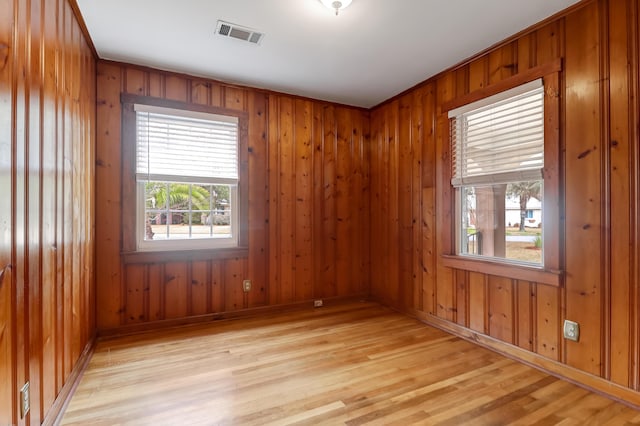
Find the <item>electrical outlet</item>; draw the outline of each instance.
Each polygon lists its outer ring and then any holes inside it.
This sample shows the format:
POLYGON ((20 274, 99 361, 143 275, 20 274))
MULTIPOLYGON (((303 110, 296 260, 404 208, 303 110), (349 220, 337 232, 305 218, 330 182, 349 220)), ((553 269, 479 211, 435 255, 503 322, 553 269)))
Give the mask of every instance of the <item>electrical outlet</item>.
POLYGON ((570 340, 577 342, 579 339, 580 330, 579 329, 579 324, 576 322, 568 320, 565 320, 563 330, 564 338, 570 340))
POLYGON ((243 288, 244 292, 248 292, 251 290, 252 284, 251 280, 244 280, 243 283, 243 288))
POLYGON ((322 307, 323 305, 323 300, 319 299, 320 300, 314 300, 314 307, 322 307))
POLYGON ((20 390, 20 407, 21 417, 23 420, 30 409, 30 387, 29 382, 26 382, 20 390))

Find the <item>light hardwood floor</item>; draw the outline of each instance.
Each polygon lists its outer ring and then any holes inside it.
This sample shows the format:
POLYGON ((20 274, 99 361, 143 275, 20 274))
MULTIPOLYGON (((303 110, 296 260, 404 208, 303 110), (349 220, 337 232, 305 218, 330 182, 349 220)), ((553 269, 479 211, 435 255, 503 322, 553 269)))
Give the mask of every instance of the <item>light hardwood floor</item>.
POLYGON ((66 425, 214 425, 359 424, 490 425, 522 424, 601 425, 640 424, 640 412, 508 359, 373 303, 364 302, 198 325, 100 341, 62 421, 66 425))

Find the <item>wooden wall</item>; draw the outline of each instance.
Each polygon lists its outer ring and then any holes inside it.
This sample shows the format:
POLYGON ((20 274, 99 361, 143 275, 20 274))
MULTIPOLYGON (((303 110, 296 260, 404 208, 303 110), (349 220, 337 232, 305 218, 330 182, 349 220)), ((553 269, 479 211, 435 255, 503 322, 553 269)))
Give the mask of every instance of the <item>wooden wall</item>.
POLYGON ((41 423, 46 418, 97 326, 105 330, 166 320, 182 320, 205 314, 221 314, 327 298, 369 294, 404 311, 548 368, 572 367, 557 371, 579 381, 576 371, 604 380, 585 382, 624 398, 620 389, 640 390, 640 228, 639 57, 639 0, 592 0, 567 14, 519 36, 369 112, 336 105, 121 64, 95 61, 67 0, 0 0, 0 183, 11 195, 0 199, 0 424, 41 423), (446 235, 451 232, 450 186, 445 178, 449 155, 447 119, 441 105, 561 57, 560 84, 561 185, 557 201, 560 206, 560 264, 564 278, 561 286, 446 267, 440 255, 452 253, 446 235), (121 255, 121 120, 119 94, 131 93, 242 110, 249 114, 249 247, 246 254, 229 258, 150 258, 125 263, 121 255), (17 391, 27 379, 31 384, 31 415, 27 420, 18 419, 17 391), (561 323, 566 317, 581 323, 581 342, 567 342, 561 338, 561 323), (241 289, 242 279, 253 279, 253 290, 246 295, 241 289))
POLYGON ((0 200, 0 425, 40 424, 55 417, 54 402, 69 379, 83 351, 92 339, 95 330, 94 311, 94 207, 95 62, 92 51, 87 44, 72 9, 66 0, 0 0, 0 186, 2 193, 0 200), (19 390, 26 381, 30 381, 31 409, 26 419, 20 419, 18 397, 19 390))
POLYGON ((639 318, 640 215, 639 70, 639 2, 635 0, 586 1, 567 14, 512 39, 469 61, 374 109, 371 118, 371 228, 372 248, 371 289, 374 297, 397 308, 541 365, 550 359, 556 371, 568 375, 577 370, 556 368, 565 364, 598 379, 589 383, 616 395, 627 395, 619 389, 639 390, 640 323, 639 318), (441 254, 451 254, 451 187, 447 179, 449 164, 448 120, 442 104, 559 58, 564 62, 560 77, 560 190, 555 200, 561 213, 550 219, 560 224, 558 264, 564 273, 564 283, 559 287, 530 281, 446 267, 441 254), (580 322, 581 339, 578 343, 563 340, 561 328, 565 318, 580 322))
POLYGON ((96 228, 98 327, 104 330, 165 320, 180 320, 206 314, 221 314, 268 306, 287 305, 319 298, 341 297, 368 294, 369 272, 368 240, 369 236, 369 115, 366 111, 288 96, 226 85, 216 82, 122 64, 100 61, 97 69, 96 228), (152 255, 132 260, 121 257, 121 92, 247 111, 249 118, 249 145, 248 150, 249 244, 247 253, 228 258, 175 255, 152 255), (254 288, 246 295, 242 290, 242 279, 252 279, 254 288))

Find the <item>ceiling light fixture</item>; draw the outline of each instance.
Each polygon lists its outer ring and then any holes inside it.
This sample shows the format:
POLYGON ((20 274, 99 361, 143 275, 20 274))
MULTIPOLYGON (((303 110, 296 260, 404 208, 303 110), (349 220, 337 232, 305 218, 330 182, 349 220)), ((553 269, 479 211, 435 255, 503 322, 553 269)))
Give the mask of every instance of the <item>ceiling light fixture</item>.
POLYGON ((320 0, 323 5, 331 10, 334 10, 336 16, 338 15, 339 11, 347 7, 351 4, 352 0, 320 0))

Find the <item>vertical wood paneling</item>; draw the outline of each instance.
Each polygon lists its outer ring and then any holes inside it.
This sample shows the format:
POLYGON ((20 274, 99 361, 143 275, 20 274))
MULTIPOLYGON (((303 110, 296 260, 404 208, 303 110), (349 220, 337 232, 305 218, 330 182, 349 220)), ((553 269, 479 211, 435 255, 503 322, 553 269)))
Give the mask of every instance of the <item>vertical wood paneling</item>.
POLYGON ((489 335, 509 343, 513 343, 514 324, 513 319, 513 285, 512 280, 504 277, 489 276, 489 335))
POLYGON ((327 297, 358 295, 368 292, 369 256, 369 206, 368 147, 369 123, 368 114, 361 110, 250 89, 227 86, 216 82, 122 64, 99 62, 98 67, 97 193, 98 213, 97 218, 98 264, 102 274, 98 276, 98 323, 100 329, 113 329, 135 322, 147 322, 234 311, 258 306, 284 304, 327 297), (121 206, 121 148, 119 135, 122 131, 120 93, 135 93, 205 105, 221 106, 247 112, 249 116, 247 153, 248 169, 248 248, 246 257, 215 260, 202 259, 169 261, 165 258, 124 265, 120 258, 122 229, 121 206), (243 279, 252 279, 252 290, 245 294, 241 288, 243 279), (142 270, 145 284, 138 283, 142 270), (145 297, 137 296, 142 288, 145 297))
POLYGON ((527 70, 535 65, 536 57, 535 58, 536 50, 536 39, 535 37, 536 33, 531 33, 533 34, 528 34, 521 37, 517 40, 517 71, 520 72, 527 70))
MULTIPOLYGON (((30 42, 27 46, 28 51, 37 54, 31 54, 29 64, 32 74, 29 91, 27 95, 28 113, 26 125, 28 130, 28 137, 26 141, 27 157, 25 162, 28 170, 26 189, 27 219, 27 236, 26 241, 28 248, 25 252, 28 259, 26 276, 28 289, 28 323, 25 328, 29 333, 28 352, 28 374, 30 385, 39 390, 43 388, 42 363, 42 316, 43 312, 42 299, 42 275, 41 266, 42 248, 40 243, 42 230, 40 219, 42 215, 42 181, 39 175, 42 168, 42 155, 41 151, 42 141, 42 120, 41 109, 42 85, 40 45, 43 41, 41 15, 40 10, 42 6, 41 2, 37 1, 30 4, 28 17, 30 34, 30 42), (30 356, 33 351, 39 356, 30 356)), ((31 418, 32 422, 41 422, 44 415, 44 409, 40 395, 33 400, 31 418)), ((82 331, 76 322, 73 334, 79 341, 82 337, 82 331)), ((71 39, 74 49, 79 40, 71 39)), ((74 247, 79 253, 80 247, 74 242, 74 247)), ((78 71, 79 67, 73 66, 74 71, 78 71)), ((83 225, 79 223, 78 228, 83 225)))
MULTIPOLYGON (((559 133, 561 123, 548 120, 545 124, 545 180, 552 183, 545 188, 546 193, 554 204, 544 203, 545 235, 558 235, 560 243, 545 247, 544 262, 549 268, 560 269, 563 264, 560 250, 565 239, 560 235, 563 227, 561 210, 563 206, 560 172, 563 160, 561 153, 563 151, 559 133)), ((559 343, 560 311, 561 299, 560 294, 556 289, 541 285, 532 285, 530 302, 531 310, 531 347, 537 353, 557 361, 561 355, 559 343)), ((529 57, 532 63, 539 65, 549 62, 561 56, 563 49, 563 19, 545 25, 530 35, 531 40, 529 57)), ((551 79, 545 79, 546 95, 545 102, 546 116, 553 118, 561 116, 556 111, 558 104, 554 98, 560 96, 562 89, 556 76, 551 79)), ((525 300, 520 299, 524 305, 525 300)))
POLYGON ((455 70, 455 97, 463 96, 469 92, 468 86, 469 80, 469 68, 467 65, 455 70))
MULTIPOLYGON (((64 97, 60 112, 63 135, 60 153, 60 168, 61 176, 59 190, 59 205, 62 209, 61 221, 63 245, 61 244, 63 272, 62 280, 63 294, 63 305, 72 309, 63 309, 63 331, 65 344, 63 350, 63 363, 62 370, 65 378, 71 374, 73 354, 75 347, 74 322, 74 313, 73 298, 74 294, 73 283, 73 228, 72 223, 73 181, 72 170, 73 154, 72 150, 73 132, 72 113, 73 103, 71 97, 64 97)), ((72 58, 72 46, 69 42, 63 46, 63 57, 61 62, 63 87, 66 92, 70 93, 73 80, 73 72, 71 64, 72 58)), ((62 20, 66 39, 70 40, 72 36, 72 29, 68 22, 73 19, 70 11, 62 4, 63 9, 62 20)))
MULTIPOLYGON (((17 424, 16 414, 13 408, 15 399, 14 390, 17 384, 11 374, 16 363, 13 340, 15 325, 13 319, 14 306, 13 299, 13 270, 11 266, 13 254, 12 237, 13 233, 12 218, 12 196, 0 197, 0 335, 0 381, 0 424, 17 424)), ((0 0, 0 7, 0 184, 1 188, 13 188, 12 165, 13 151, 12 140, 13 130, 12 119, 14 112, 12 92, 13 70, 11 62, 13 33, 12 29, 13 17, 13 3, 9 0, 0 0)))
POLYGON ((370 239, 371 243, 369 251, 371 257, 378 260, 371 263, 370 271, 371 277, 371 294, 382 301, 384 297, 383 288, 380 275, 381 271, 381 265, 383 258, 381 254, 381 245, 379 241, 379 237, 382 223, 381 213, 386 203, 382 202, 382 176, 383 172, 380 167, 380 163, 383 157, 380 154, 380 127, 385 121, 381 118, 384 110, 380 108, 372 112, 371 116, 370 181, 371 188, 370 201, 372 207, 370 213, 370 239))
POLYGON ((245 97, 246 91, 242 89, 230 87, 224 87, 224 105, 226 108, 240 110, 244 110, 245 104, 245 97))
POLYGON ((278 264, 279 290, 277 296, 278 303, 292 303, 295 298, 295 269, 291 267, 295 262, 295 242, 294 238, 296 234, 295 207, 295 189, 297 183, 295 179, 295 152, 294 115, 294 101, 289 98, 279 98, 279 111, 278 136, 277 143, 278 161, 277 166, 279 171, 277 188, 278 206, 277 215, 274 216, 278 223, 278 233, 276 237, 279 243, 278 264))
POLYGON ((520 347, 531 351, 533 348, 533 323, 532 318, 533 314, 532 309, 532 298, 531 283, 519 280, 514 287, 515 293, 515 308, 514 313, 516 317, 515 321, 516 327, 517 338, 515 343, 520 347))
MULTIPOLYGON (((146 72, 149 83, 148 95, 153 97, 157 97, 161 98, 165 96, 165 82, 164 75, 157 72, 150 72, 146 72)), ((98 84, 98 91, 102 88, 102 84, 98 84)), ((120 70, 120 67, 116 67, 116 69, 120 70)), ((116 93, 111 91, 112 95, 116 93)), ((122 68, 123 73, 126 71, 122 68)), ((220 107, 220 104, 215 105, 220 107)))
MULTIPOLYGON (((587 2, 571 13, 534 30, 368 113, 363 111, 130 66, 101 62, 98 71, 96 241, 98 249, 98 319, 101 329, 125 325, 129 312, 144 312, 150 321, 304 300, 354 294, 371 289, 374 296, 397 308, 428 313, 597 375, 602 375, 623 386, 637 386, 639 349, 637 287, 638 252, 637 209, 638 203, 638 27, 637 0, 609 1, 587 2), (557 207, 546 211, 545 229, 560 233, 557 251, 545 250, 546 266, 564 271, 563 288, 452 270, 442 265, 440 255, 453 253, 451 189, 449 182, 448 121, 441 104, 557 58, 563 58, 563 70, 550 96, 559 96, 561 121, 553 125, 558 136, 557 207), (120 265, 120 205, 120 117, 119 96, 122 91, 248 111, 249 117, 249 258, 193 262, 150 263, 147 267, 148 298, 130 297, 136 276, 120 265), (582 338, 579 343, 566 343, 560 338, 563 318, 580 321, 582 338), (247 277, 254 281, 253 291, 244 295, 240 283, 247 277), (183 281, 165 283, 166 275, 177 271, 183 281), (199 297, 206 293, 206 305, 199 297)), ((72 282, 83 277, 83 269, 72 261, 79 249, 59 247, 48 266, 25 268, 24 254, 16 253, 21 266, 11 281, 19 281, 52 269, 52 264, 69 272, 56 274, 62 290, 54 294, 43 287, 32 297, 58 300, 82 311, 87 290, 74 293, 72 282)), ((84 225, 69 233, 71 214, 82 207, 64 200, 82 191, 76 180, 59 177, 54 234, 78 246, 84 225)), ((70 100, 62 100, 54 122, 59 141, 57 168, 72 173, 70 158, 73 141, 66 129, 74 129, 70 117, 77 112, 70 100)), ((62 319, 36 340, 59 334, 55 346, 70 352, 55 367, 66 375, 83 339, 76 339, 73 350, 64 348, 64 336, 80 332, 75 317, 61 311, 62 319)), ((27 199, 16 204, 30 224, 51 200, 27 199)), ((20 96, 11 102, 33 111, 13 118, 24 127, 41 106, 26 106, 24 91, 40 89, 18 82, 20 96)), ((73 85, 77 61, 64 59, 58 69, 64 85, 73 85)), ((13 185, 24 192, 25 175, 15 174, 13 185)), ((44 323, 53 315, 44 311, 33 318, 44 323)), ((29 235, 29 239, 47 239, 45 230, 29 235)), ((25 152, 17 159, 29 162, 37 161, 25 152)), ((78 42, 77 32, 69 31, 65 35, 78 42)))
POLYGON ((544 190, 545 202, 543 207, 544 229, 545 235, 557 236, 558 241, 544 246, 543 261, 546 268, 553 270, 561 270, 563 263, 561 256, 561 249, 564 243, 562 232, 564 228, 564 220, 562 214, 564 204, 561 174, 564 148, 560 136, 560 108, 558 100, 561 95, 559 76, 555 74, 544 78, 544 83, 546 90, 544 104, 545 112, 545 145, 544 150, 545 166, 543 171, 545 186, 544 190))
MULTIPOLYGON (((164 269, 162 264, 152 264, 148 266, 148 270, 147 285, 146 289, 148 302, 148 312, 147 316, 151 322, 152 321, 164 319, 163 301, 164 297, 164 286, 162 282, 163 270, 164 269)), ((102 306, 98 306, 99 309, 102 306)))
POLYGON ((224 96, 224 87, 216 84, 211 86, 211 103, 210 101, 211 106, 219 107, 223 105, 224 104, 223 100, 224 96))
POLYGON ((352 180, 350 190, 356 205, 357 209, 353 211, 350 218, 352 223, 350 239, 352 251, 354 255, 354 265, 351 269, 352 281, 354 286, 352 292, 359 294, 369 294, 370 284, 370 258, 369 254, 370 246, 370 198, 369 193, 370 171, 370 138, 369 115, 356 110, 350 110, 350 119, 354 128, 352 138, 352 148, 355 173, 351 172, 352 180))
POLYGON ((379 287, 382 288, 382 293, 385 301, 389 304, 394 305, 397 298, 397 287, 391 285, 392 280, 390 277, 390 265, 393 264, 393 252, 391 244, 396 244, 391 237, 392 233, 395 228, 395 222, 392 214, 393 202, 391 199, 392 177, 394 174, 393 170, 397 168, 393 162, 392 157, 392 146, 389 142, 389 138, 395 123, 392 118, 390 110, 396 106, 392 104, 389 109, 385 109, 384 114, 384 120, 379 130, 378 142, 379 144, 379 154, 382 158, 379 165, 381 176, 381 200, 379 212, 381 217, 381 221, 377 233, 372 236, 378 236, 381 249, 377 256, 371 255, 380 262, 380 276, 379 287), (385 239, 380 238, 379 235, 385 236, 385 239))
MULTIPOLYGON (((64 208, 62 186, 64 178, 64 157, 63 153, 65 138, 64 113, 64 97, 60 102, 56 102, 56 150, 55 154, 56 164, 55 168, 56 174, 55 190, 56 226, 56 242, 63 243, 56 247, 56 282, 58 287, 56 304, 58 320, 56 326, 56 330, 59 337, 57 350, 60 354, 56 360, 56 381, 63 384, 66 378, 64 350, 65 346, 64 341, 65 337, 64 320, 65 316, 64 309, 65 304, 64 295, 64 252, 64 208)), ((61 58, 64 51, 64 45, 57 47, 56 69, 57 91, 66 90, 62 80, 64 62, 61 58)), ((64 2, 56 1, 56 14, 58 23, 64 22, 64 2)), ((64 28, 64 24, 58 26, 58 31, 64 28)))
MULTIPOLYGON (((55 97, 56 93, 56 46, 49 43, 44 43, 43 63, 42 70, 43 74, 42 115, 42 220, 42 269, 43 279, 51 284, 42 286, 42 376, 50 379, 42 382, 42 407, 50 407, 56 398, 59 387, 56 372, 56 356, 58 344, 60 339, 56 332, 57 316, 57 295, 58 291, 56 266, 56 154, 57 150, 55 97)), ((56 39, 57 29, 55 23, 45 19, 43 32, 45 40, 52 40, 56 39)), ((42 13, 46 16, 56 16, 55 4, 44 3, 42 13)))
POLYGON ((223 275, 225 294, 225 311, 232 311, 239 310, 246 307, 244 301, 244 295, 242 287, 242 283, 243 279, 246 275, 246 259, 228 259, 224 261, 224 277, 223 275))
POLYGON ((436 259, 436 226, 435 218, 436 208, 435 192, 436 172, 436 157, 435 108, 435 91, 434 84, 428 84, 424 96, 421 100, 423 107, 423 130, 425 139, 422 145, 422 182, 423 188, 421 201, 422 205, 422 236, 423 296, 422 308, 425 312, 433 314, 435 307, 436 259))
POLYGON ((344 288, 351 289, 353 285, 350 262, 353 258, 351 256, 351 233, 350 233, 352 213, 352 201, 350 187, 350 182, 352 178, 352 156, 351 141, 352 129, 348 110, 341 108, 336 108, 336 154, 335 158, 336 168, 335 204, 336 212, 335 223, 336 255, 335 259, 336 289, 344 288))
POLYGON ((97 312, 97 321, 100 327, 108 328, 119 325, 121 319, 119 314, 122 305, 121 294, 121 265, 119 256, 113 255, 121 250, 119 233, 113 231, 121 229, 121 177, 120 168, 121 148, 120 144, 121 126, 120 120, 121 112, 119 95, 121 90, 122 80, 120 67, 108 64, 101 64, 97 70, 97 83, 98 87, 96 131, 97 135, 96 158, 96 256, 99 260, 96 264, 96 280, 97 298, 100 302, 97 312))
POLYGON ((384 245, 380 240, 380 235, 383 235, 383 212, 387 204, 383 198, 383 179, 384 171, 381 164, 385 157, 382 155, 381 132, 381 127, 385 121, 383 117, 385 109, 380 108, 374 111, 371 116, 371 173, 370 177, 371 191, 371 210, 370 214, 371 220, 370 224, 371 234, 370 238, 371 244, 369 252, 372 259, 375 258, 376 262, 371 262, 371 293, 380 300, 385 300, 385 296, 382 275, 382 270, 384 259, 382 249, 384 245))
POLYGON ((337 143, 335 111, 335 106, 328 106, 323 108, 322 127, 322 154, 318 160, 322 166, 322 201, 321 210, 322 214, 321 221, 322 254, 321 259, 321 268, 323 285, 317 288, 318 297, 329 297, 337 295, 336 270, 336 219, 337 213, 335 200, 336 188, 336 159, 337 143))
MULTIPOLYGON (((371 265, 372 293, 378 298, 403 309, 433 310, 436 284, 436 265, 434 257, 436 237, 435 187, 436 137, 433 118, 435 99, 435 85, 428 85, 396 100, 372 113, 372 172, 370 178, 372 195, 371 210, 371 239, 377 243, 371 245, 371 257, 378 260, 371 265)), ((456 308, 452 304, 449 309, 452 316, 456 308)))
MULTIPOLYGON (((400 308, 454 322, 475 332, 488 335, 619 384, 637 389, 640 385, 640 355, 638 289, 639 264, 638 209, 640 202, 640 171, 638 125, 640 17, 638 0, 604 1, 585 2, 572 11, 503 44, 374 109, 371 113, 372 144, 371 171, 371 238, 378 238, 388 250, 371 245, 371 291, 375 298, 400 308), (545 195, 545 238, 557 238, 557 243, 544 248, 545 268, 563 273, 560 287, 443 268, 440 255, 453 253, 452 227, 454 222, 449 171, 448 120, 442 104, 535 67, 551 63, 562 57, 562 72, 545 78, 546 96, 545 107, 551 120, 545 124, 545 195), (422 204, 421 255, 424 269, 421 300, 406 299, 413 286, 391 271, 404 271, 414 255, 405 252, 402 224, 407 203, 402 195, 406 184, 404 148, 420 140, 413 132, 406 131, 416 119, 414 113, 421 90, 435 87, 435 99, 418 100, 425 112, 425 125, 436 123, 431 147, 428 138, 423 142, 422 189, 414 201, 422 204), (567 342, 562 337, 562 325, 565 318, 580 322, 580 342, 567 342), (399 228, 400 239, 394 239, 399 228)), ((412 184, 418 183, 418 176, 411 177, 412 184)))
POLYGON ((422 191, 423 187, 422 178, 422 167, 423 155, 422 150, 426 143, 425 132, 425 116, 423 108, 423 99, 425 95, 425 89, 414 92, 411 96, 411 114, 410 141, 409 159, 411 166, 411 174, 408 182, 411 207, 411 215, 408 222, 408 230, 411 234, 411 241, 407 244, 411 253, 410 263, 411 277, 413 281, 412 292, 412 303, 405 303, 406 306, 416 306, 421 310, 423 305, 423 280, 424 268, 422 260, 423 244, 422 231, 423 222, 422 215, 422 191))
POLYGON ((631 337, 630 337, 632 349, 631 353, 630 386, 636 390, 640 389, 640 282, 640 3, 636 1, 630 1, 628 11, 631 28, 628 32, 630 47, 627 54, 631 65, 629 69, 630 88, 629 101, 629 114, 631 118, 630 129, 630 139, 635 142, 630 144, 631 190, 632 205, 635 213, 631 221, 633 247, 631 265, 631 283, 632 288, 630 301, 632 312, 631 337))
POLYGON ((190 91, 191 95, 191 102, 195 104, 207 105, 211 105, 211 85, 206 82, 195 80, 191 82, 191 87, 190 91))
POLYGON ((208 313, 209 311, 208 305, 211 283, 209 279, 209 262, 203 261, 191 262, 191 280, 190 278, 191 298, 190 302, 191 310, 191 315, 202 315, 208 313))
POLYGON ((400 306, 414 306, 414 286, 412 262, 413 258, 412 223, 414 198, 412 192, 413 187, 412 182, 414 177, 412 172, 413 162, 412 141, 411 137, 413 128, 412 99, 411 95, 405 95, 399 100, 398 111, 399 117, 407 117, 409 120, 398 120, 397 137, 398 156, 397 161, 398 179, 397 183, 398 193, 398 238, 397 249, 399 266, 398 279, 402 284, 399 299, 400 306))
MULTIPOLYGON (((12 100, 14 109, 11 126, 14 130, 11 138, 13 163, 11 172, 13 176, 12 196, 13 220, 14 230, 12 234, 13 263, 15 279, 12 302, 14 306, 13 318, 14 324, 14 354, 16 361, 14 367, 14 373, 17 379, 14 385, 14 394, 29 377, 28 366, 29 353, 28 340, 30 333, 28 326, 28 291, 29 287, 28 276, 28 257, 26 253, 28 246, 25 240, 27 228, 26 217, 28 213, 28 207, 26 201, 28 194, 27 162, 28 157, 27 146, 29 134, 28 124, 29 106, 26 101, 29 97, 31 73, 28 62, 30 52, 27 45, 28 35, 26 31, 29 27, 28 22, 28 2, 18 2, 14 7, 14 25, 26 29, 25 34, 14 34, 13 59, 13 83, 14 96, 12 100)), ((69 351, 69 345, 64 345, 63 350, 63 363, 69 351)), ((70 272, 69 267, 63 270, 70 272)), ((65 237, 63 241, 68 241, 65 237)))
POLYGON ((480 333, 485 333, 487 328, 485 307, 486 301, 486 291, 485 286, 486 276, 480 273, 470 272, 469 277, 469 328, 480 333))
POLYGON ((518 68, 517 65, 517 43, 513 42, 489 53, 489 84, 493 84, 513 75, 518 68))
POLYGON ((536 313, 536 343, 535 350, 537 353, 552 359, 559 359, 560 355, 559 339, 561 323, 559 315, 560 297, 556 288, 543 285, 537 285, 535 301, 536 313))
POLYGON ((469 279, 468 281, 469 273, 468 271, 457 270, 455 277, 455 298, 456 302, 455 321, 462 326, 468 326, 469 322, 467 307, 468 307, 469 279))
POLYGON ((480 89, 488 85, 488 58, 486 55, 475 60, 468 65, 469 71, 468 75, 469 81, 468 85, 470 92, 480 89))
POLYGON ((423 311, 432 314, 434 313, 435 300, 434 299, 435 294, 436 268, 436 261, 434 256, 435 250, 435 233, 434 188, 426 188, 422 190, 422 227, 421 231, 423 239, 421 248, 422 252, 421 264, 423 269, 422 284, 422 302, 421 307, 423 311))
POLYGON ((279 196, 279 163, 280 159, 279 152, 279 143, 278 138, 280 134, 279 119, 280 111, 279 102, 279 98, 270 95, 268 102, 268 127, 270 130, 268 135, 269 141, 267 149, 267 156, 268 182, 267 186, 269 205, 269 218, 268 222, 269 230, 269 249, 268 253, 269 259, 268 268, 269 274, 268 279, 269 289, 268 294, 269 300, 269 304, 278 304, 280 296, 280 239, 279 239, 281 223, 278 216, 280 199, 279 196))
POLYGON ((211 263, 211 268, 210 272, 211 276, 211 285, 209 305, 211 306, 210 312, 221 312, 225 311, 224 288, 224 278, 222 275, 223 265, 223 261, 215 261, 211 263))
POLYGON ((146 95, 146 83, 145 79, 146 75, 142 70, 131 70, 126 73, 125 88, 126 92, 128 93, 140 95, 146 95))
MULTIPOLYGON (((441 318, 452 321, 454 308, 453 303, 454 290, 452 286, 453 280, 452 269, 442 266, 440 256, 444 254, 451 254, 453 249, 452 226, 454 222, 451 202, 445 200, 451 200, 452 189, 450 185, 450 171, 449 120, 440 111, 436 110, 436 203, 436 260, 437 264, 436 283, 436 315, 441 318)), ((454 84, 453 75, 449 73, 437 80, 437 90, 436 105, 439 105, 454 98, 454 84)))
POLYGON ((127 265, 125 272, 125 277, 127 285, 126 292, 126 301, 125 320, 127 324, 143 322, 145 319, 145 303, 144 299, 145 291, 144 291, 146 279, 145 266, 143 265, 127 265))
POLYGON ((311 133, 312 129, 312 105, 310 101, 296 100, 295 105, 295 216, 295 228, 295 300, 310 300, 313 296, 313 266, 312 251, 313 223, 313 181, 311 133))
POLYGON ((563 25, 564 20, 562 18, 550 23, 539 29, 535 33, 536 39, 535 43, 536 49, 536 65, 541 65, 550 62, 556 58, 561 57, 564 30, 563 25))
POLYGON ((630 30, 628 16, 634 16, 630 12, 629 2, 609 2, 609 29, 610 115, 609 129, 610 133, 611 207, 613 211, 628 212, 627 220, 612 220, 611 225, 611 273, 611 306, 616 308, 611 310, 611 337, 610 350, 611 380, 623 386, 628 386, 632 383, 630 375, 631 365, 631 303, 634 283, 631 279, 632 251, 633 241, 631 228, 633 219, 639 213, 632 208, 631 187, 633 175, 631 171, 632 157, 630 124, 633 120, 630 93, 630 83, 627 52, 630 48, 629 38, 630 30))
POLYGON ((268 198, 269 182, 267 173, 268 155, 267 151, 268 145, 268 100, 265 94, 256 92, 249 95, 248 108, 250 114, 249 123, 249 136, 248 147, 249 153, 248 164, 252 180, 249 186, 248 202, 250 206, 248 220, 251 225, 249 232, 249 277, 253 282, 253 290, 249 295, 249 307, 261 306, 267 304, 267 292, 269 288, 268 263, 268 238, 269 212, 268 198))
MULTIPOLYGON (((171 75, 164 75, 164 97, 168 99, 185 102, 189 100, 190 94, 187 90, 188 86, 190 86, 190 81, 180 77, 171 75)), ((135 74, 137 70, 128 69, 126 74, 127 78, 132 72, 135 74)))
POLYGON ((406 283, 400 276, 401 265, 400 261, 401 257, 399 252, 402 248, 400 238, 401 234, 400 225, 400 193, 399 182, 401 171, 400 159, 399 116, 399 100, 394 100, 388 112, 388 123, 385 136, 385 144, 387 145, 389 166, 388 173, 388 219, 389 223, 387 244, 388 258, 388 263, 386 266, 386 280, 384 284, 386 286, 393 282, 401 283, 400 291, 387 293, 389 300, 393 306, 401 307, 400 299, 405 292, 406 283))
POLYGON ((602 170, 600 160, 603 148, 600 143, 601 132, 599 66, 599 46, 598 3, 592 3, 566 18, 566 66, 565 70, 566 88, 566 134, 568 139, 566 149, 566 186, 572 190, 566 191, 566 220, 567 240, 566 267, 569 272, 566 278, 567 303, 566 310, 567 318, 581 323, 581 344, 566 342, 566 359, 568 364, 599 376, 601 365, 602 289, 601 281, 602 249, 600 244, 601 226, 601 203, 602 196, 600 182, 602 170))
POLYGON ((0 424, 40 424, 56 414, 51 409, 83 351, 92 338, 95 330, 93 293, 94 281, 94 207, 93 184, 94 179, 95 85, 95 59, 83 36, 71 6, 65 1, 50 0, 10 1, 0 1, 0 186, 6 190, 0 209, 0 424), (18 410, 18 391, 27 380, 31 390, 31 409, 26 418, 21 419, 18 410))
POLYGON ((187 264, 182 262, 170 262, 164 265, 164 275, 161 282, 165 294, 164 301, 164 308, 165 318, 170 319, 182 318, 188 316, 189 303, 188 305, 187 282, 188 278, 187 273, 187 264))

